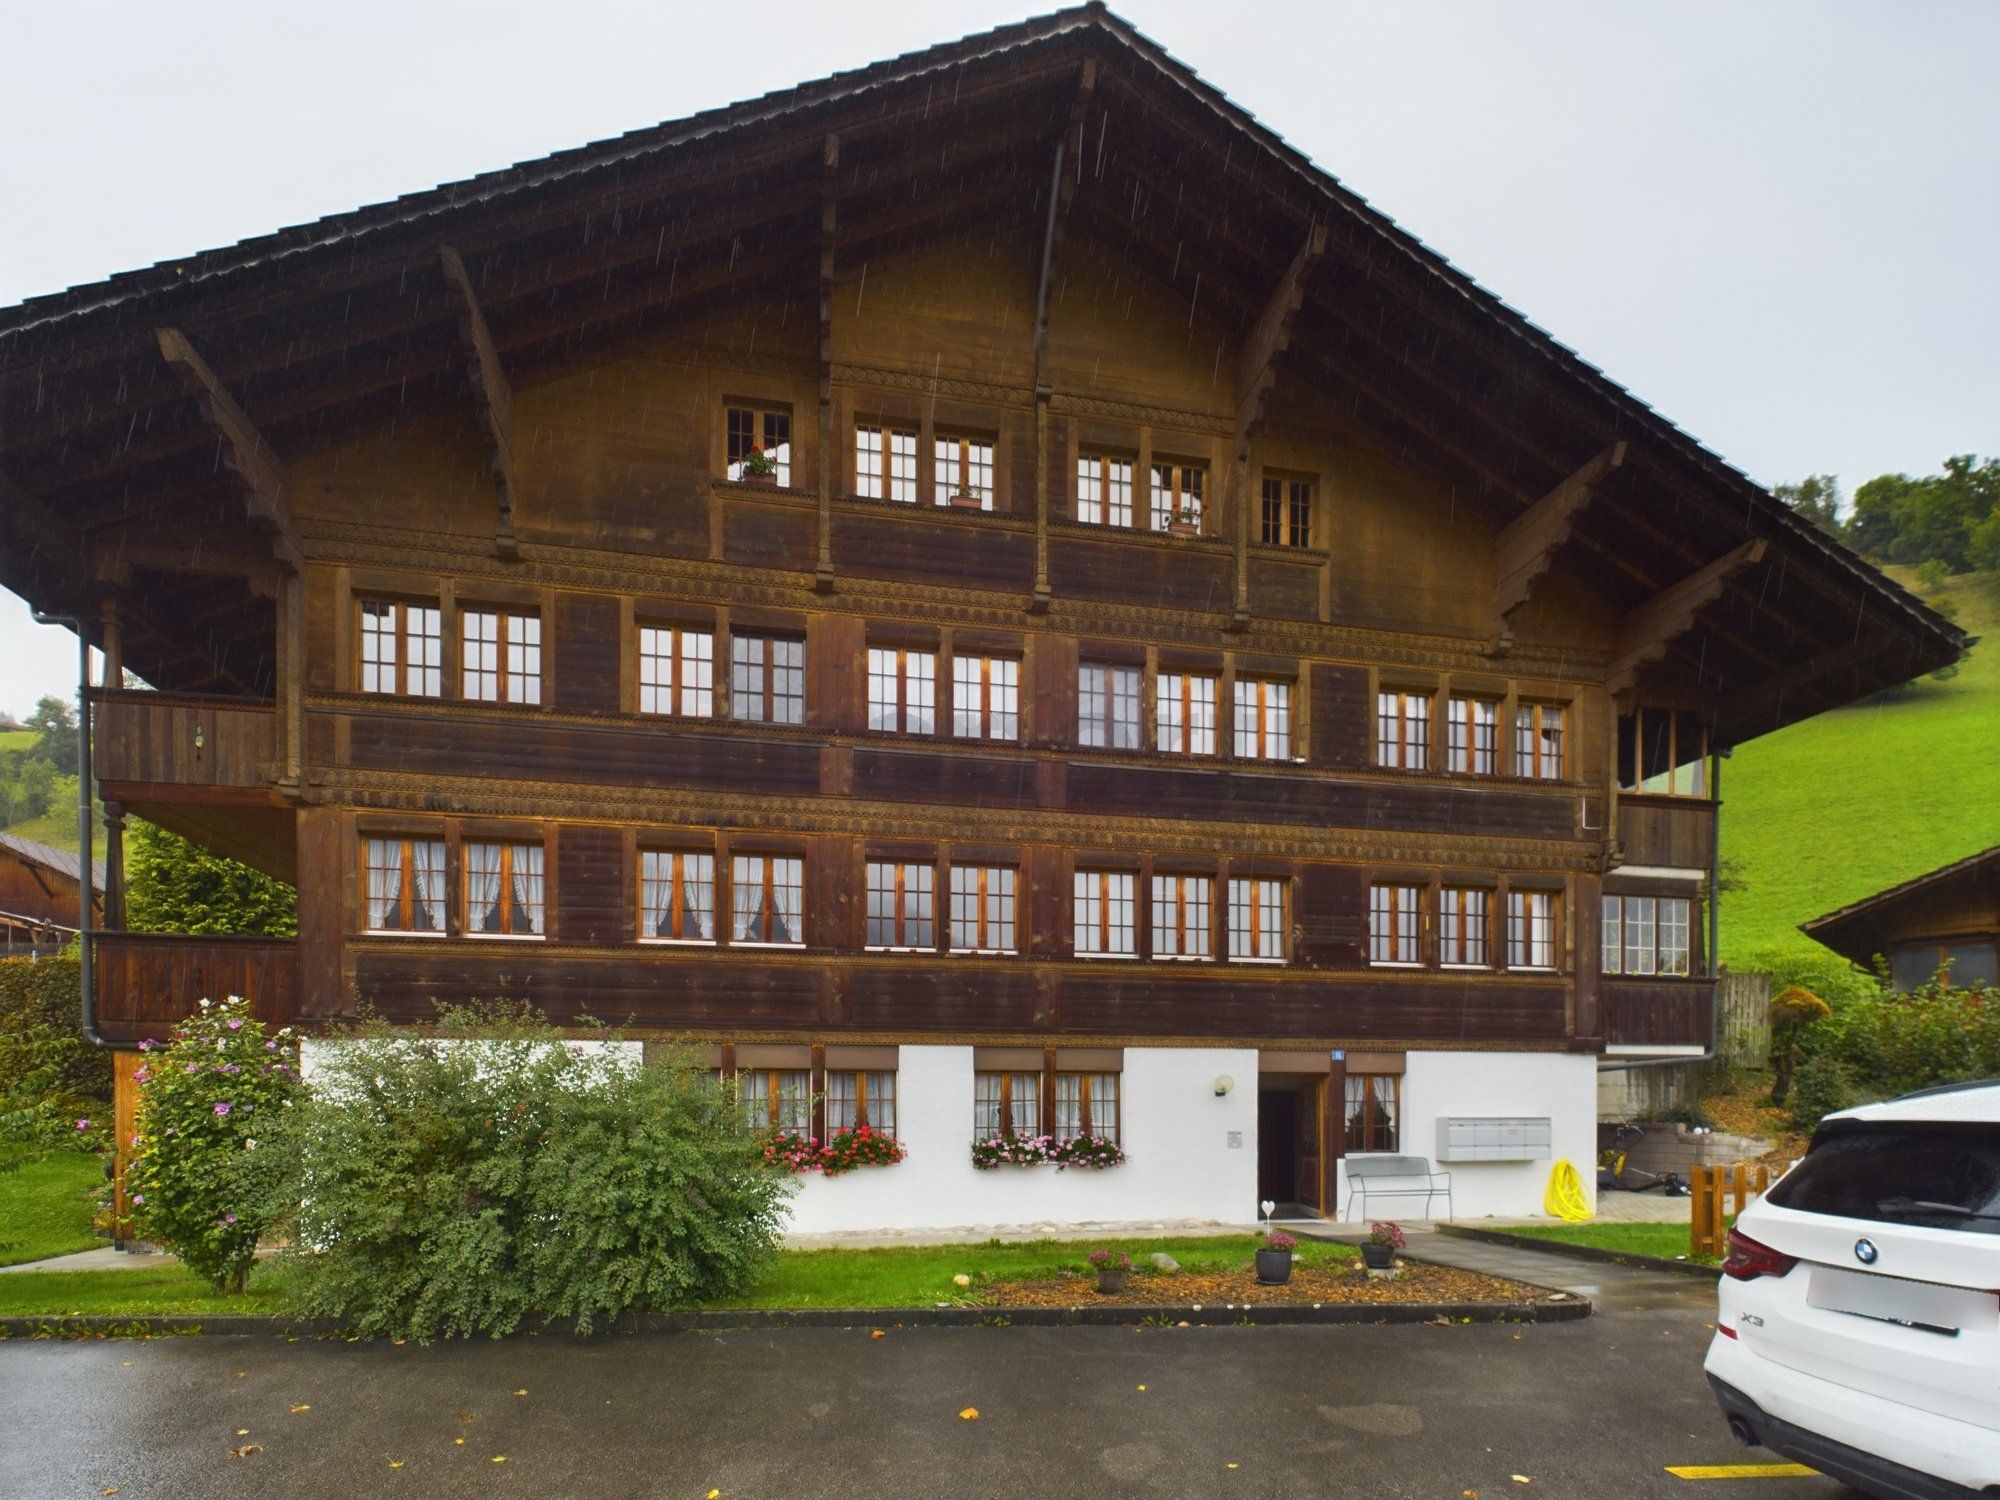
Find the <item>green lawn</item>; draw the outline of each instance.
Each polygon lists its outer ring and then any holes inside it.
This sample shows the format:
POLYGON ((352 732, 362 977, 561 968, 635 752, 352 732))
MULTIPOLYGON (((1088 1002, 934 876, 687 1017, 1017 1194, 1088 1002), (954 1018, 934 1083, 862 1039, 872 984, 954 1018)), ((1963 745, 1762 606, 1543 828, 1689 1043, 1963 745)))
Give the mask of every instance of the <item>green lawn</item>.
MULTIPOLYGON (((1504 1233, 1537 1239, 1557 1241, 1629 1254, 1641 1254, 1665 1259, 1690 1258, 1691 1227, 1687 1221, 1667 1223, 1597 1223, 1509 1226, 1504 1233)), ((1713 1257, 1701 1257, 1702 1263, 1715 1264, 1713 1257)))
POLYGON ((68 1272, 21 1272, 0 1274, 0 1316, 45 1317, 76 1315, 144 1316, 174 1314, 209 1315, 251 1313, 278 1314, 285 1310, 282 1291, 255 1278, 249 1291, 241 1295, 217 1295, 208 1284, 178 1266, 161 1268, 68 1272))
POLYGON ((32 749, 40 740, 39 732, 26 729, 0 730, 0 753, 22 751, 32 749))
POLYGON ((0 1265, 14 1265, 106 1244, 92 1233, 93 1197, 104 1181, 101 1159, 79 1152, 62 1152, 0 1173, 0 1265))
POLYGON ((1739 747, 1724 769, 1721 836, 1724 858, 1740 860, 1745 889, 1723 895, 1721 956, 1740 965, 1771 947, 1823 952, 1796 930, 1797 923, 2000 842, 2000 642, 2000 573, 1953 577, 1939 593, 1957 603, 1960 626, 1984 639, 1948 681, 1923 680, 1880 701, 1824 714, 1739 747))

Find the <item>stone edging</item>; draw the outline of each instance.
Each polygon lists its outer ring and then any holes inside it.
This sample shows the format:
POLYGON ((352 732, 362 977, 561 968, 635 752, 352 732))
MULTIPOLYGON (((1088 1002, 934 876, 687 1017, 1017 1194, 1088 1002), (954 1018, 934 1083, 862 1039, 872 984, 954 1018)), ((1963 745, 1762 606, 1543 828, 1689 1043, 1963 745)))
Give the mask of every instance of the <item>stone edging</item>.
MULTIPOLYGON (((1204 1326, 1311 1324, 1315 1325, 1402 1324, 1447 1320, 1454 1323, 1565 1322, 1589 1317, 1593 1306, 1587 1298, 1572 1296, 1559 1303, 1267 1304, 1217 1305, 1081 1305, 1065 1308, 964 1307, 867 1309, 731 1309, 691 1311, 621 1320, 600 1333, 648 1334, 790 1328, 1130 1326, 1147 1322, 1204 1326)), ((118 1317, 99 1315, 0 1318, 0 1339, 274 1335, 321 1338, 346 1337, 332 1321, 256 1315, 118 1317)), ((569 1326, 550 1323, 532 1330, 573 1337, 569 1326)))
POLYGON ((1717 1278, 1722 1274, 1720 1265, 1711 1265, 1509 1233, 1499 1230, 1448 1224, 1435 1225, 1435 1232, 1505 1246, 1590 1261, 1664 1271, 1684 1275, 1717 1278))

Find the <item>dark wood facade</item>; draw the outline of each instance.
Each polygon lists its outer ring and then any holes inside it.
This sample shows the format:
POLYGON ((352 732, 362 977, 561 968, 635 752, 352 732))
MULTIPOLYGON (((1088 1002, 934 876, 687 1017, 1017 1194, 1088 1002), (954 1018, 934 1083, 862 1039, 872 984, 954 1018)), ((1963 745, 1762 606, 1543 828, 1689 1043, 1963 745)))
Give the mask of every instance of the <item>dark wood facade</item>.
POLYGON ((1804 933, 1864 968, 1885 963, 1892 986, 1899 991, 1914 990, 1934 982, 1973 987, 2000 987, 2000 846, 1970 856, 1864 898, 1800 926, 1804 933))

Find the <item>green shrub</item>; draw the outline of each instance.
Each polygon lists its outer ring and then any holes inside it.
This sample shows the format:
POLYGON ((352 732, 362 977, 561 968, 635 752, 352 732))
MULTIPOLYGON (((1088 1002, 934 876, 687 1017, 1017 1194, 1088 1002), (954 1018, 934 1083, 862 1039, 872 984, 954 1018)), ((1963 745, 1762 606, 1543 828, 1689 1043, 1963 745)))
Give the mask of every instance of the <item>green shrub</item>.
POLYGON ((0 1168, 55 1149, 102 1149, 108 1139, 109 1099, 112 1085, 110 1055, 88 1046, 81 1033, 80 964, 73 949, 59 956, 0 960, 0 1168))
POLYGON ((336 1319, 355 1334, 430 1338, 507 1333, 534 1314, 573 1319, 583 1332, 626 1311, 665 1310, 743 1289, 775 1252, 788 1185, 730 1097, 685 1063, 646 1066, 611 1049, 565 1046, 555 1031, 526 1012, 456 1011, 422 1033, 371 1026, 316 1058, 310 1089, 259 1166, 294 1238, 283 1255, 300 1309, 336 1319))
POLYGON ((1815 1129, 1824 1115, 1862 1103, 1863 1096, 1847 1066, 1831 1054, 1823 1052, 1809 1058, 1796 1070, 1787 1102, 1788 1119, 1794 1128, 1807 1131, 1815 1129))
POLYGON ((1884 987, 1875 975, 1826 950, 1759 949, 1727 964, 1732 973, 1768 973, 1771 977, 1771 993, 1775 996, 1796 985, 1825 1000, 1836 1013, 1849 1004, 1876 998, 1884 987))
POLYGON ((212 1281, 218 1290, 241 1291, 267 1218, 259 1208, 252 1172, 261 1137, 268 1141, 297 1092, 296 1051, 287 1028, 274 1036, 250 1016, 248 1002, 234 996, 218 1005, 203 999, 197 1012, 174 1029, 163 1049, 146 1043, 150 1056, 135 1075, 139 1085, 137 1123, 127 1181, 138 1235, 171 1250, 193 1272, 212 1281))

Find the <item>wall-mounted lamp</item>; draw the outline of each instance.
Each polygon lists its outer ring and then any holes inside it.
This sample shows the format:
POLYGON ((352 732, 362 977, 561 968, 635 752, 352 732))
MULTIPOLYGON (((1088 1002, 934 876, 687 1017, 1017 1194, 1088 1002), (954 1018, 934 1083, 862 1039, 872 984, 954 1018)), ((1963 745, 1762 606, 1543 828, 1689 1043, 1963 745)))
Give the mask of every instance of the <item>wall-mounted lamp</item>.
POLYGON ((1227 1095, 1234 1089, 1234 1081, 1231 1075, 1217 1075, 1213 1085, 1215 1096, 1222 1097, 1227 1095))

